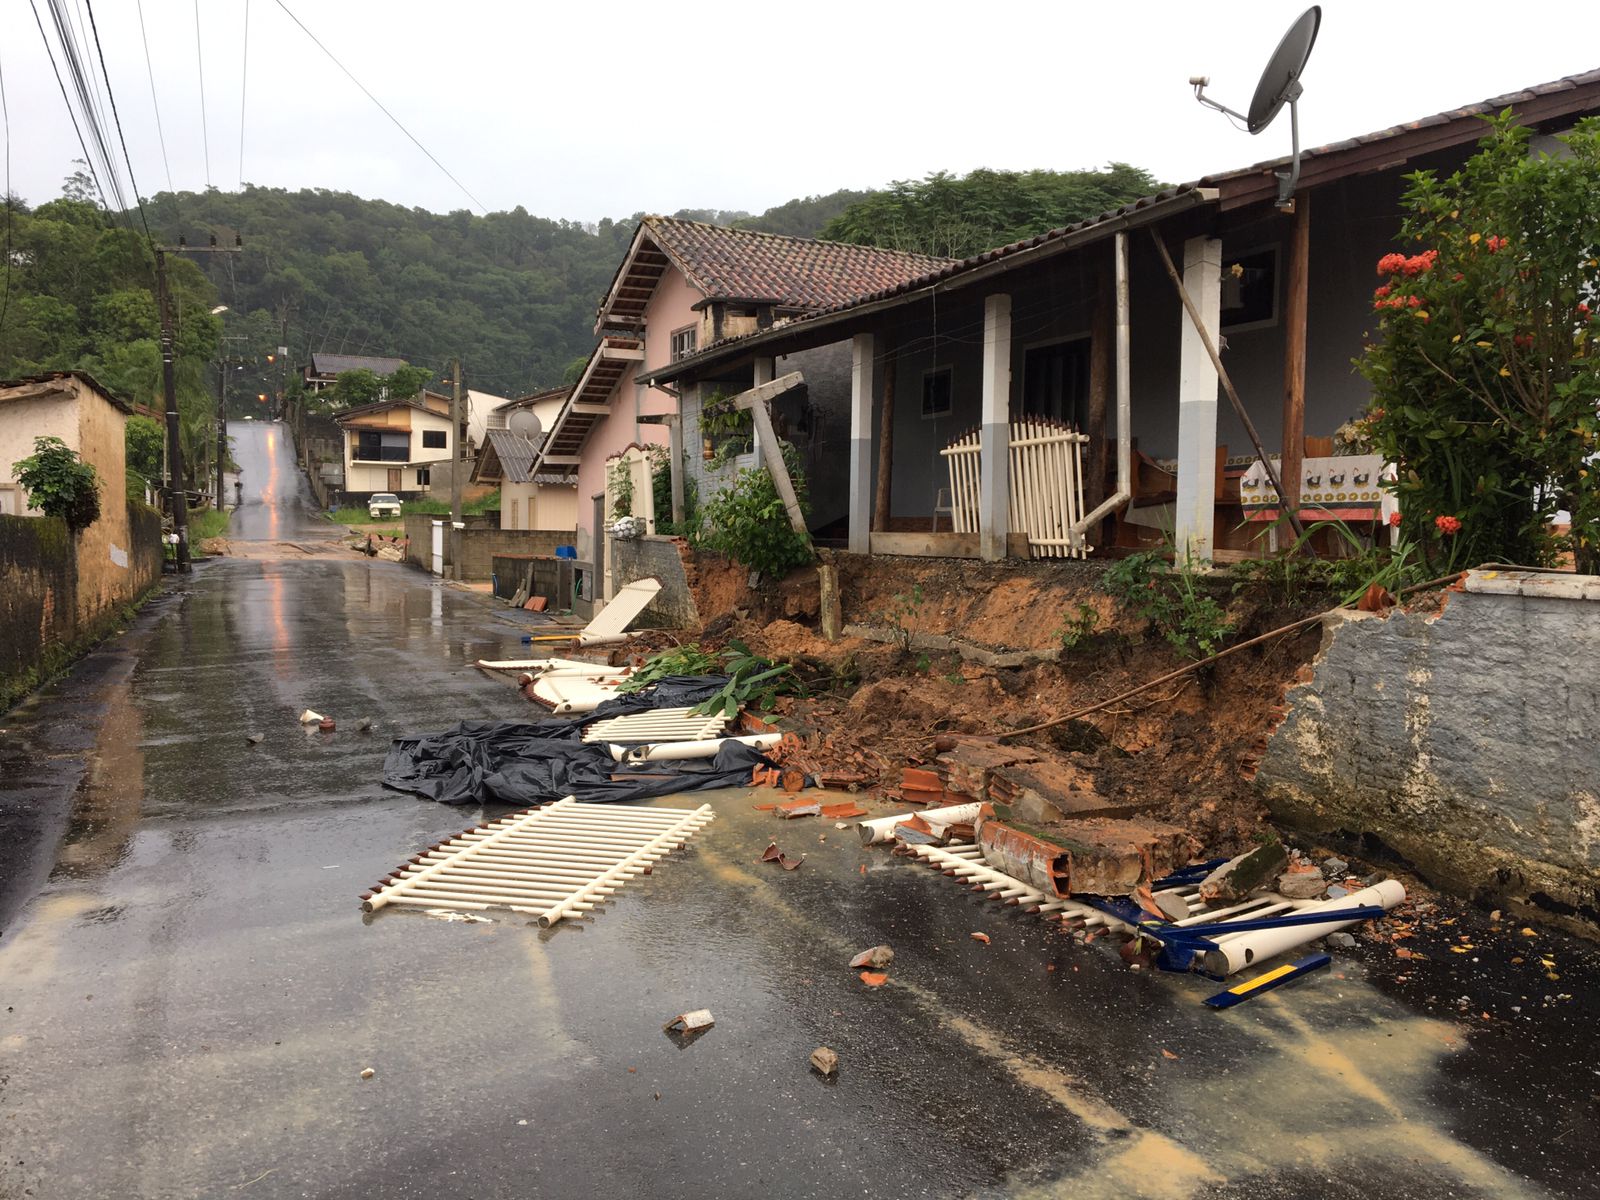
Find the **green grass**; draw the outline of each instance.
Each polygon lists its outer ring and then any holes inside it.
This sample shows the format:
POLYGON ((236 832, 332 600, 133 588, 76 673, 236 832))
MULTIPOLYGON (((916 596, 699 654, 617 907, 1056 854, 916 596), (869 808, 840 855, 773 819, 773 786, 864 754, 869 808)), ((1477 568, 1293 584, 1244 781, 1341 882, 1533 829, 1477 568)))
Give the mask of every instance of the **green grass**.
POLYGON ((227 531, 229 523, 229 512, 208 508, 196 510, 191 509, 188 516, 189 536, 192 545, 196 545, 205 539, 224 535, 227 531))

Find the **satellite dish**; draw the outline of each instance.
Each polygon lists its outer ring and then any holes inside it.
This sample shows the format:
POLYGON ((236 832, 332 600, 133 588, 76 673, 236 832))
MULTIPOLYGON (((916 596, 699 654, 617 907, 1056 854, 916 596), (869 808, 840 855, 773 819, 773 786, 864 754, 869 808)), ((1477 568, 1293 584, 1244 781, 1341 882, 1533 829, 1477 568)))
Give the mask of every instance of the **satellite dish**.
POLYGON ((1285 104, 1289 105, 1291 117, 1292 156, 1290 170, 1276 173, 1279 183, 1279 193, 1276 203, 1280 209, 1290 207, 1300 171, 1300 151, 1298 133, 1297 102, 1303 92, 1300 78, 1316 40, 1321 18, 1320 6, 1313 5, 1300 15, 1284 35, 1262 73, 1247 114, 1242 114, 1204 95, 1209 78, 1204 76, 1190 77, 1197 98, 1202 104, 1243 122, 1249 133, 1258 135, 1269 126, 1285 104))
POLYGON ((537 415, 529 409, 522 409, 512 413, 508 420, 508 429, 514 434, 530 440, 538 439, 542 432, 542 425, 537 415))

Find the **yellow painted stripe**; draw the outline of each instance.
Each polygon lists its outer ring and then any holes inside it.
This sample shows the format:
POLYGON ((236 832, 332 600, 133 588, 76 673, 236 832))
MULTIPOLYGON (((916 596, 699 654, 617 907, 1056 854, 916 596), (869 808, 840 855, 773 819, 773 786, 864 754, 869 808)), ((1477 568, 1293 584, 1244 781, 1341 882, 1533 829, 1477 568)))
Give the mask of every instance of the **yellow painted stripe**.
POLYGON ((1230 994, 1242 995, 1293 972, 1296 967, 1292 964, 1288 964, 1263 974, 1245 983, 1228 989, 1230 994))

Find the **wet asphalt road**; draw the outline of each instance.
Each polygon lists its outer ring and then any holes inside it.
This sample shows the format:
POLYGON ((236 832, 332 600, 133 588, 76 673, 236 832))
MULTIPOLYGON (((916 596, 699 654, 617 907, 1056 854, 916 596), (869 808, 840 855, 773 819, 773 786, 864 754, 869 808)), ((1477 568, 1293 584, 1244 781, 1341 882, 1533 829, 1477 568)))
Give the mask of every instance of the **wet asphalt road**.
MULTIPOLYGON (((386 735, 527 712, 516 692, 464 665, 476 657, 518 655, 517 632, 475 599, 405 567, 350 557, 211 561, 150 605, 127 634, 0 722, 0 827, 15 851, 0 894, 0 1197, 1061 1196, 1418 1197, 1597 1195, 1585 1157, 1595 1137, 1594 954, 1555 936, 1536 942, 1559 961, 1561 983, 1511 966, 1486 933, 1471 963, 1422 938, 1430 958, 1397 974, 1387 948, 1363 947, 1320 978, 1222 1014, 1203 1009, 1204 980, 1132 973, 1100 946, 1084 946, 816 820, 777 823, 746 790, 698 794, 720 814, 705 834, 590 919, 543 931, 505 913, 476 926, 394 911, 363 919, 356 896, 413 851, 480 818, 381 790, 386 735), (887 986, 871 990, 843 966, 853 952, 882 941, 898 951, 887 986), (671 1015, 710 1007, 717 1025, 686 1047, 660 1031, 671 1015), (793 873, 755 862, 770 834, 807 862, 793 873), (340 719, 339 733, 306 735, 294 719, 307 706, 340 719), (839 1051, 840 1076, 826 1082, 806 1068, 820 1043, 839 1051), (380 723, 377 735, 348 732, 363 715, 380 723)), ((280 426, 234 427, 247 495, 233 535, 265 541, 326 535, 294 474, 280 426)))

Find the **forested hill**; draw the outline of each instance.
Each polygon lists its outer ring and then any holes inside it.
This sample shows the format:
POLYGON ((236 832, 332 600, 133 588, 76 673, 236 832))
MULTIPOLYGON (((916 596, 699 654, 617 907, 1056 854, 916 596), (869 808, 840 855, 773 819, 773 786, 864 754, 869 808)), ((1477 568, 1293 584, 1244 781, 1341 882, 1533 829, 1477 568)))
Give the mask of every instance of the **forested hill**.
MULTIPOLYGON (((443 379, 449 359, 460 354, 470 386, 510 396, 558 384, 593 345, 593 314, 634 232, 638 216, 590 225, 533 216, 521 208, 480 217, 465 211, 442 215, 343 193, 249 187, 240 192, 159 194, 151 204, 150 222, 169 243, 182 233, 196 243, 213 233, 226 245, 239 233, 245 254, 195 256, 231 312, 226 318, 227 352, 258 361, 276 345, 286 344, 293 364, 304 363, 311 351, 397 355, 443 379)), ((1148 171, 1114 162, 1100 171, 976 171, 962 177, 940 172, 873 192, 843 191, 796 199, 758 215, 726 210, 684 210, 672 215, 795 236, 817 237, 960 257, 1092 216, 1159 188, 1148 171)))
MULTIPOLYGON (((469 386, 513 396, 560 382, 570 363, 590 350, 595 309, 633 235, 636 219, 605 220, 593 226, 533 216, 521 208, 480 217, 464 211, 443 215, 332 191, 247 188, 240 192, 160 194, 146 204, 157 236, 173 243, 181 233, 198 246, 213 232, 224 246, 240 235, 245 253, 194 256, 228 307, 226 334, 247 338, 228 351, 256 357, 287 343, 292 363, 301 364, 310 351, 398 355, 443 377, 450 357, 460 354, 469 386)), ((790 202, 761 214, 691 209, 680 216, 809 237, 866 193, 841 192, 790 202)))

